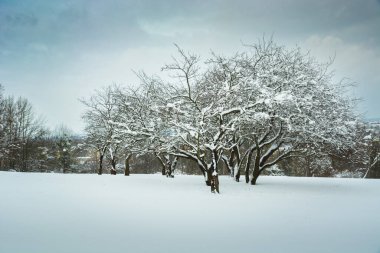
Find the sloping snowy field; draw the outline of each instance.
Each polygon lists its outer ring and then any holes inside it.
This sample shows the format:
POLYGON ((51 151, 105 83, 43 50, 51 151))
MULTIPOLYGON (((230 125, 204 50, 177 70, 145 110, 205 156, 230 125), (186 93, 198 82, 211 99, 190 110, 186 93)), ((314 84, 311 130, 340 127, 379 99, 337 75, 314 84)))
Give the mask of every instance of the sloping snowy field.
POLYGON ((0 172, 0 253, 93 253, 102 252, 145 253, 154 252, 171 253, 233 252, 258 253, 329 253, 380 253, 380 180, 271 177, 261 177, 256 187, 234 182, 228 177, 221 177, 221 195, 211 194, 200 176, 177 176, 172 180, 159 175, 146 175, 116 176, 44 174, 36 174, 0 172))

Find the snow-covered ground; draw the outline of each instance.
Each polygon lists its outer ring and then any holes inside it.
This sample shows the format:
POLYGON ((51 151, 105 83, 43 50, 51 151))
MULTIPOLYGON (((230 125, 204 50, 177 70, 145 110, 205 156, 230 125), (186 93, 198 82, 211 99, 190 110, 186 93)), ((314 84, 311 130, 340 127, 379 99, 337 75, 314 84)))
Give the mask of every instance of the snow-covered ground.
POLYGON ((0 253, 7 253, 88 253, 106 252, 141 253, 157 252, 168 253, 236 252, 253 253, 323 253, 380 253, 380 180, 271 177, 263 177, 259 179, 259 185, 253 187, 244 183, 237 183, 226 177, 221 178, 221 195, 211 194, 200 176, 180 176, 170 179, 157 175, 146 175, 116 176, 44 174, 36 174, 0 172, 0 253))

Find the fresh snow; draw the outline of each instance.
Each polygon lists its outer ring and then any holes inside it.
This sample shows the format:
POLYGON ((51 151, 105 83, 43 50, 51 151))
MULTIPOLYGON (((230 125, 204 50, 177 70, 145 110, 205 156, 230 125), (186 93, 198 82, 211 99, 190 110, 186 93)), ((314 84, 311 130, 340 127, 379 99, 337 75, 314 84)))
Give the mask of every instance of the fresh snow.
POLYGON ((159 175, 104 176, 91 175, 39 174, 0 172, 0 252, 9 253, 73 253, 122 252, 141 253, 158 252, 203 253, 243 252, 274 253, 380 253, 380 180, 315 178, 260 177, 257 187, 235 182, 230 177, 220 177, 221 194, 211 194, 200 176, 176 176, 173 180, 159 175))

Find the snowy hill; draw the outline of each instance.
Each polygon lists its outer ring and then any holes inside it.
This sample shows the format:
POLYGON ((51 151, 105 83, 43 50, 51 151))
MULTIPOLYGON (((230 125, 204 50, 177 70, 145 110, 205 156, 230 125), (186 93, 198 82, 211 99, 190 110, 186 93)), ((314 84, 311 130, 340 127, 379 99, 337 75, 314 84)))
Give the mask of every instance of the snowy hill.
POLYGON ((318 253, 323 252, 340 253, 380 253, 380 180, 316 178, 261 177, 257 186, 253 187, 244 183, 237 183, 226 177, 221 177, 221 195, 209 194, 209 188, 204 186, 202 178, 195 176, 178 176, 171 180, 158 175, 133 175, 129 177, 119 176, 35 174, 0 172, 0 252, 15 253, 27 252, 32 253, 75 253, 120 252, 143 253, 153 252, 210 253, 236 252, 291 253, 318 253))

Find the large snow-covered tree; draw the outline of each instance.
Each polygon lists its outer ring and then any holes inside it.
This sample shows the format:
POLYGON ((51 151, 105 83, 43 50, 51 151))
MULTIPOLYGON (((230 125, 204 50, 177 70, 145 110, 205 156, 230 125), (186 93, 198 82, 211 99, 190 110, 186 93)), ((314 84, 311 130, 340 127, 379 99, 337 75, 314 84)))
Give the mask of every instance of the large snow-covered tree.
MULTIPOLYGON (((229 73, 234 69, 234 76, 242 76, 235 89, 243 93, 239 95, 241 103, 256 106, 247 108, 241 106, 244 112, 239 115, 242 119, 240 126, 240 136, 247 136, 252 144, 245 154, 247 160, 245 168, 246 181, 251 159, 250 155, 255 155, 251 183, 255 184, 260 173, 281 160, 293 155, 312 151, 322 147, 327 148, 346 149, 353 145, 356 123, 356 118, 352 111, 353 104, 351 100, 343 97, 342 83, 334 84, 331 78, 331 74, 327 71, 328 64, 320 64, 308 55, 303 54, 299 48, 288 50, 269 41, 264 41, 249 47, 250 51, 240 54, 232 59, 225 59, 217 57, 221 76, 227 76, 225 72, 229 73)), ((239 171, 234 173, 239 176, 239 171)))
POLYGON ((158 157, 163 167, 163 171, 170 173, 172 165, 180 158, 193 160, 204 176, 207 185, 211 186, 211 191, 219 192, 218 169, 222 161, 235 179, 239 181, 243 171, 247 183, 255 184, 262 172, 286 158, 297 156, 310 156, 333 150, 344 151, 353 146, 357 119, 354 114, 352 99, 344 97, 344 85, 340 83, 335 84, 328 69, 329 64, 321 64, 299 48, 289 49, 277 45, 271 40, 263 40, 255 44, 246 46, 245 50, 229 57, 213 54, 203 63, 197 55, 185 52, 177 46, 178 56, 161 69, 169 75, 164 77, 150 76, 142 72, 138 74, 142 84, 137 88, 116 89, 107 93, 106 99, 99 100, 100 94, 86 103, 90 110, 85 117, 89 124, 88 133, 103 138, 103 147, 110 147, 111 143, 117 143, 125 149, 127 159, 131 153, 153 152, 158 157))
POLYGON ((170 71, 172 79, 166 82, 156 77, 155 81, 164 92, 157 92, 159 103, 155 106, 166 119, 160 118, 160 122, 165 122, 166 128, 170 133, 170 138, 166 138, 166 145, 171 154, 195 160, 205 177, 207 183, 214 190, 218 180, 218 163, 222 157, 232 174, 238 181, 240 174, 240 169, 244 168, 246 179, 254 185, 261 172, 287 157, 303 154, 317 147, 329 147, 339 149, 345 149, 353 145, 353 137, 356 125, 356 119, 353 113, 351 100, 342 96, 342 83, 334 84, 328 69, 328 64, 320 64, 297 48, 289 50, 276 44, 272 41, 262 41, 256 44, 248 46, 246 51, 227 57, 214 54, 204 64, 200 64, 198 56, 186 53, 178 47, 179 57, 174 62, 163 67, 163 70, 170 71))

